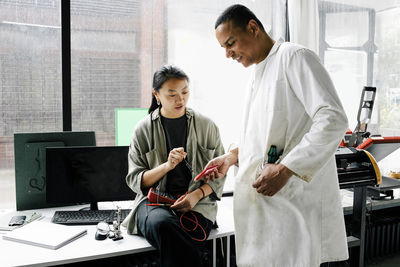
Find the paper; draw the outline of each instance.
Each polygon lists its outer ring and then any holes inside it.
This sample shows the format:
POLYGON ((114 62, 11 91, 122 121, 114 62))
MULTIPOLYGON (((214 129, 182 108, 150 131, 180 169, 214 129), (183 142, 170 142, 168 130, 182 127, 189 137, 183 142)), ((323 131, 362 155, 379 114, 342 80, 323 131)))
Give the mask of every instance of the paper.
POLYGON ((26 244, 38 246, 50 249, 57 249, 65 245, 86 234, 88 230, 72 226, 68 226, 40 221, 36 221, 22 227, 14 230, 3 236, 3 239, 6 240, 14 241, 26 244))
POLYGON ((41 213, 30 211, 13 211, 15 212, 10 212, 3 214, 0 215, 0 231, 10 231, 23 226, 42 217, 41 213), (9 226, 10 219, 14 216, 19 216, 26 216, 25 222, 23 225, 17 226, 9 226))

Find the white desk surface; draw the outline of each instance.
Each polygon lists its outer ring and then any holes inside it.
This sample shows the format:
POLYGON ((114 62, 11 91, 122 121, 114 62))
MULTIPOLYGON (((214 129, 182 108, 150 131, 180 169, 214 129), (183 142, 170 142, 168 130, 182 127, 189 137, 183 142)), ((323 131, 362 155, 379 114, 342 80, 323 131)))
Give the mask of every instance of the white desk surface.
MULTIPOLYGON (((68 227, 77 227, 87 229, 87 235, 80 238, 56 250, 53 250, 11 241, 3 240, 2 236, 5 232, 0 231, 0 249, 1 253, 0 260, 0 266, 41 266, 56 265, 111 257, 148 251, 155 249, 142 237, 127 234, 126 229, 122 228, 123 239, 118 241, 114 241, 110 239, 99 241, 94 238, 96 230, 96 225, 81 225, 68 227)), ((225 197, 218 203, 219 209, 217 220, 219 228, 211 232, 209 239, 232 235, 234 232, 232 201, 232 197, 225 197)), ((72 207, 62 207, 46 209, 39 209, 34 211, 41 212, 44 216, 41 220, 50 222, 55 210, 79 209, 82 206, 74 206, 72 207)), ((100 209, 108 207, 99 206, 100 209)))
MULTIPOLYGON (((88 230, 88 234, 56 250, 53 250, 6 240, 2 240, 2 235, 7 233, 7 231, 0 231, 0 249, 1 253, 0 260, 0 266, 40 266, 57 265, 77 262, 105 258, 149 251, 154 249, 143 237, 127 234, 126 229, 122 228, 123 239, 118 241, 113 241, 109 239, 98 241, 94 239, 96 229, 96 225, 85 225, 81 226, 68 226, 71 227, 80 227, 88 230)), ((217 221, 219 228, 211 231, 209 239, 213 239, 234 234, 233 211, 233 201, 232 197, 223 197, 218 204, 218 210, 217 221)), ((86 206, 71 206, 69 207, 60 207, 45 209, 40 209, 34 210, 45 215, 41 220, 50 222, 55 210, 77 210, 86 206)), ((345 190, 341 190, 342 196, 342 204, 344 208, 351 208, 352 204, 352 192, 345 190)), ((115 203, 99 203, 99 209, 109 209, 115 208, 115 203)), ((130 202, 118 203, 123 208, 129 208, 130 202)))

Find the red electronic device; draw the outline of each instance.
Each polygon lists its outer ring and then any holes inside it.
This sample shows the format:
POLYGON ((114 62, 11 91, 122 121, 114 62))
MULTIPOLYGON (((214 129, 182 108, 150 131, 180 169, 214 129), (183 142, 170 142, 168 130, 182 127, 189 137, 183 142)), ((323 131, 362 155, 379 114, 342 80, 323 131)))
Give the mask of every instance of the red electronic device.
POLYGON ((171 204, 171 205, 175 203, 176 199, 175 199, 170 195, 166 193, 160 192, 160 191, 153 188, 150 188, 150 189, 147 196, 150 203, 156 203, 171 204))
POLYGON ((219 165, 213 165, 215 166, 211 166, 203 170, 200 174, 195 177, 194 181, 198 181, 199 180, 203 177, 207 175, 216 170, 217 170, 218 166, 219 165))

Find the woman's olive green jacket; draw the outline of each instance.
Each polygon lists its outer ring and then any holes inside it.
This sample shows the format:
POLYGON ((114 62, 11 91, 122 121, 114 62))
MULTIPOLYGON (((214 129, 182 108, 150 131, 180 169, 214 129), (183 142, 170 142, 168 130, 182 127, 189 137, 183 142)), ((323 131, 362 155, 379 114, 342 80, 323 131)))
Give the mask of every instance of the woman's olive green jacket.
MULTIPOLYGON (((168 156, 165 135, 158 108, 143 119, 138 123, 134 131, 130 145, 128 157, 128 161, 129 167, 126 181, 129 187, 137 194, 133 204, 132 210, 123 223, 127 228, 129 234, 137 234, 136 217, 136 213, 138 205, 147 198, 148 189, 141 189, 142 176, 145 172, 158 166, 167 161, 168 156)), ((212 159, 225 153, 220 137, 219 129, 212 120, 187 107, 186 112, 188 127, 188 134, 186 146, 187 160, 193 169, 192 178, 189 184, 189 189, 192 191, 201 185, 201 182, 194 183, 194 177, 203 170, 206 164, 212 159)), ((219 200, 222 194, 225 177, 209 183, 214 192, 209 196, 199 201, 193 210, 198 212, 213 222, 215 222, 217 211, 217 205, 216 200, 219 200)), ((167 174, 153 186, 158 188, 161 192, 165 192, 166 188, 167 174)))

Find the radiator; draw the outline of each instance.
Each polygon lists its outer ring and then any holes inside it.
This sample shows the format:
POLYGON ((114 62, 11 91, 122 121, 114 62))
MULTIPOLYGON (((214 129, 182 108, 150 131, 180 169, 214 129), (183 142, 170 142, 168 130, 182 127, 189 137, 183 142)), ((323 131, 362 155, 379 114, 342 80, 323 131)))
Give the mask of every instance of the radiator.
POLYGON ((365 251, 365 260, 368 260, 393 254, 400 252, 400 216, 397 214, 400 214, 400 210, 397 208, 395 209, 391 209, 376 211, 368 215, 367 220, 366 228, 365 251))

